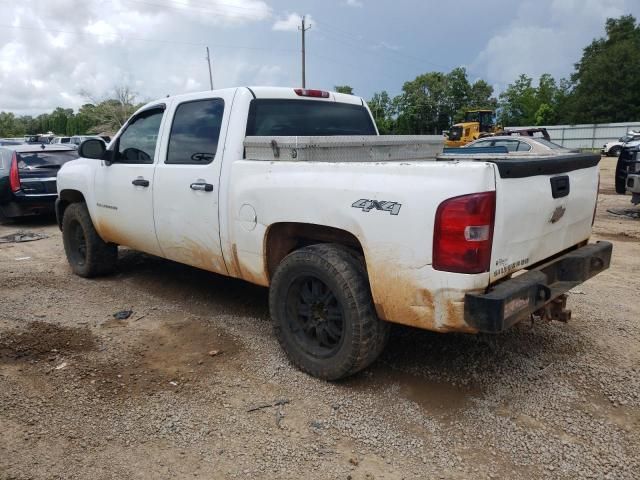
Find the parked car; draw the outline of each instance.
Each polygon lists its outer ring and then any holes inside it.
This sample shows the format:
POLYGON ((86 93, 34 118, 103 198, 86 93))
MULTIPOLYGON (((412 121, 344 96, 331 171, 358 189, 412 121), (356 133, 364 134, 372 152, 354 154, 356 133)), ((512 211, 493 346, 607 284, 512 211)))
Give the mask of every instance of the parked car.
POLYGON ((0 146, 4 146, 19 145, 23 144, 26 142, 14 139, 0 139, 0 146))
POLYGON ((70 143, 71 139, 71 137, 67 136, 56 136, 55 138, 54 136, 50 143, 53 144, 66 144, 70 143))
POLYGON ((573 152, 571 150, 563 147, 553 142, 542 137, 519 136, 509 135, 497 136, 482 138, 468 144, 461 148, 496 147, 505 147, 510 154, 519 154, 523 153, 541 155, 554 155, 573 152))
POLYGON ((23 145, 7 145, 0 147, 0 220, 30 215, 50 213, 54 212, 54 204, 57 197, 56 178, 58 171, 63 164, 79 157, 76 150, 67 146, 22 144, 23 145))
POLYGON ((359 97, 317 90, 265 87, 242 87, 162 98, 137 110, 106 148, 100 140, 87 140, 80 146, 80 159, 64 164, 59 174, 56 210, 68 263, 75 274, 91 278, 114 270, 120 245, 270 288, 269 303, 275 334, 293 364, 314 376, 333 380, 353 374, 373 362, 385 346, 391 322, 442 332, 499 332, 537 312, 540 316, 567 321, 566 292, 609 267, 612 245, 607 242, 589 243, 597 199, 599 154, 569 153, 563 156, 532 155, 524 160, 513 155, 477 160, 468 155, 436 160, 444 142, 441 136, 379 136, 366 102, 359 97))
POLYGON ((623 146, 617 161, 615 175, 615 189, 618 194, 623 194, 627 193, 628 186, 627 183, 627 177, 629 173, 636 173, 637 161, 640 160, 640 139, 626 142, 623 146))
POLYGON ((70 143, 75 146, 75 148, 79 147, 80 144, 84 141, 88 139, 96 139, 101 141, 106 144, 107 142, 101 136, 93 135, 75 135, 77 136, 72 136, 70 139, 70 143))
POLYGON ((624 136, 619 138, 618 141, 609 142, 603 145, 601 152, 603 155, 610 156, 619 156, 623 148, 626 143, 635 141, 640 140, 640 132, 632 132, 634 131, 628 133, 624 136))

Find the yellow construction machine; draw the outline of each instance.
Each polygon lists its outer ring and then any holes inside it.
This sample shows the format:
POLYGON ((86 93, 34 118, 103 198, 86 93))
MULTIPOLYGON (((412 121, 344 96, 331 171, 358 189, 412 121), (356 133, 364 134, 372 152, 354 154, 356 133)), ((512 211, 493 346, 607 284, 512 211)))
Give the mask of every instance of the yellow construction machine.
POLYGON ((478 110, 469 110, 465 112, 464 121, 453 125, 448 132, 445 142, 445 147, 452 148, 461 147, 481 137, 494 135, 502 130, 496 123, 495 118, 495 112, 492 110, 476 109, 478 110))

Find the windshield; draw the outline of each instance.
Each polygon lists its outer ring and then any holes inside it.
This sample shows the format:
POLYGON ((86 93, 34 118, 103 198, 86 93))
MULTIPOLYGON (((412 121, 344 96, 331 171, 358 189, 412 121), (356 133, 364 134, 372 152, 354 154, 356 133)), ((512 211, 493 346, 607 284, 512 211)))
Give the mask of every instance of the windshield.
POLYGON ((246 134, 248 136, 320 136, 343 135, 376 135, 375 127, 365 106, 333 102, 306 100, 256 99, 251 102, 246 134))
POLYGON ((564 147, 553 142, 552 142, 540 137, 536 137, 535 140, 551 149, 564 149, 564 147))
POLYGON ((460 139, 462 135, 462 127, 460 126, 452 126, 450 129, 448 136, 449 140, 460 140, 460 139))

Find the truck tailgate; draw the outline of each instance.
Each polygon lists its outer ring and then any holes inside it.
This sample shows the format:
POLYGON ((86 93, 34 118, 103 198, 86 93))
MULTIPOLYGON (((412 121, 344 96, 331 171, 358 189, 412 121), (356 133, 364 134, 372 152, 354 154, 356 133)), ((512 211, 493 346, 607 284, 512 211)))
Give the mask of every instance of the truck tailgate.
POLYGON ((591 233, 592 222, 597 199, 599 155, 587 154, 568 154, 560 156, 519 159, 513 157, 488 160, 496 166, 496 213, 490 273, 491 282, 546 259, 588 239, 591 233))

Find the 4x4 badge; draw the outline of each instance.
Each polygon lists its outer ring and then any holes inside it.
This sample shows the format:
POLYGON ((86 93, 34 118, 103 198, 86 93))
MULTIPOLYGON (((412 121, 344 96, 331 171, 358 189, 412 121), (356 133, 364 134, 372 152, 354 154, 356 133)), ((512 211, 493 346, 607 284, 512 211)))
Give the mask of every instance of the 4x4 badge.
POLYGON ((377 210, 388 212, 392 215, 398 215, 402 206, 403 205, 396 202, 390 201, 381 201, 365 199, 360 199, 352 204, 352 207, 360 209, 364 212, 368 212, 374 209, 377 210))

